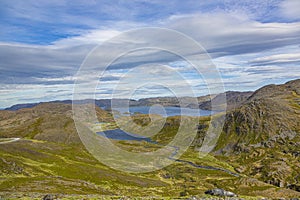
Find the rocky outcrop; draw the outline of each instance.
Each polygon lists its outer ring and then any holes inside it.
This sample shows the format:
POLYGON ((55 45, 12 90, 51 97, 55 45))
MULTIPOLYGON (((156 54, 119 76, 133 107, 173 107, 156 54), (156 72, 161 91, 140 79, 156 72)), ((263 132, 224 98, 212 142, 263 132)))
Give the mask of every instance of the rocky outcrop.
POLYGON ((300 92, 300 78, 299 80, 291 81, 281 85, 271 85, 263 87, 252 94, 239 108, 227 113, 223 130, 215 150, 216 154, 224 154, 234 160, 239 164, 235 169, 238 171, 265 182, 283 188, 287 188, 299 191, 300 180, 299 173, 299 147, 300 139, 299 135, 300 131, 300 108, 299 104, 300 92))
MULTIPOLYGON (((253 93, 254 92, 244 92, 232 91, 228 91, 224 94, 221 94, 217 95, 211 99, 209 99, 209 100, 199 104, 199 108, 203 110, 209 110, 213 109, 211 107, 212 100, 215 105, 220 105, 220 107, 222 107, 223 99, 224 98, 226 98, 226 104, 227 102, 226 109, 228 110, 232 110, 237 108, 245 102, 253 93)), ((222 108, 220 109, 222 110, 222 108)))
POLYGON ((253 145, 257 147, 262 147, 273 148, 275 144, 279 143, 283 145, 295 137, 300 129, 300 106, 297 106, 297 100, 300 95, 299 90, 300 92, 300 80, 295 80, 282 85, 274 85, 266 86, 258 90, 244 103, 239 108, 227 113, 226 116, 226 120, 224 126, 224 131, 227 136, 225 137, 230 137, 235 140, 227 141, 232 144, 230 146, 235 147, 242 144, 253 145))
POLYGON ((217 188, 215 189, 208 190, 204 193, 207 194, 215 196, 228 197, 234 197, 238 196, 234 193, 229 191, 227 191, 223 189, 217 188))

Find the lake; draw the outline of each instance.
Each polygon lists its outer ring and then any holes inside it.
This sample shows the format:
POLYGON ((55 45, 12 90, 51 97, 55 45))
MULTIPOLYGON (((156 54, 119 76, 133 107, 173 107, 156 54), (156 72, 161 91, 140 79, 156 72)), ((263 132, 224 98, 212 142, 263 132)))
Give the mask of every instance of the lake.
POLYGON ((112 129, 114 130, 109 130, 102 132, 98 132, 96 133, 102 136, 106 137, 110 139, 119 140, 129 140, 140 141, 144 141, 154 143, 150 138, 145 138, 138 135, 126 132, 120 129, 112 129))
POLYGON ((118 111, 113 114, 117 114, 117 112, 124 116, 128 116, 131 114, 137 113, 146 114, 156 114, 160 115, 164 117, 175 116, 185 115, 186 116, 208 116, 216 113, 217 112, 207 110, 203 110, 199 109, 200 110, 188 108, 172 107, 152 106, 134 106, 127 108, 121 107, 117 107, 113 108, 114 111, 118 111))

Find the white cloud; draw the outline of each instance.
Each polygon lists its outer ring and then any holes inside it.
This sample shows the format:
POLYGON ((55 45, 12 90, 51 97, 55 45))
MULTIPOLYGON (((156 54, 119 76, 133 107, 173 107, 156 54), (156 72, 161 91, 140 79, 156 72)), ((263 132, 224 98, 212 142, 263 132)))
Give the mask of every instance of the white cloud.
POLYGON ((66 38, 58 40, 53 43, 53 47, 60 48, 64 47, 77 46, 90 44, 94 45, 96 44, 100 44, 105 41, 121 33, 120 31, 115 30, 111 30, 105 29, 107 30, 96 30, 90 31, 84 34, 84 35, 66 38))
POLYGON ((291 53, 289 54, 280 54, 268 56, 260 57, 253 59, 255 60, 249 61, 250 64, 257 65, 277 64, 282 63, 287 63, 300 62, 300 53, 291 53))
POLYGON ((184 33, 193 38, 207 49, 214 56, 234 54, 241 54, 262 51, 268 49, 272 49, 294 44, 299 44, 300 38, 300 22, 290 23, 263 23, 246 18, 237 14, 231 14, 220 12, 221 13, 199 14, 190 16, 180 16, 175 18, 171 18, 166 26, 184 33))
POLYGON ((35 78, 36 81, 41 82, 59 82, 70 81, 74 81, 74 77, 72 76, 67 76, 63 77, 59 77, 55 78, 47 77, 35 78))
POLYGON ((300 1, 298 0, 284 0, 280 5, 280 10, 282 15, 287 18, 293 20, 299 20, 300 18, 300 1))

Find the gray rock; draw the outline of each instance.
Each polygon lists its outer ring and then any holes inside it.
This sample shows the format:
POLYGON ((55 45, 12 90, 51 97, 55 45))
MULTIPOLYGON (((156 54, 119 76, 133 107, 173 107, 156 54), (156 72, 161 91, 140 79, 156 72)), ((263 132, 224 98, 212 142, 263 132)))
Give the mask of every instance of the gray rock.
POLYGON ((225 191, 224 189, 216 188, 217 189, 208 190, 204 193, 207 194, 215 196, 220 196, 230 197, 234 197, 238 196, 234 193, 229 191, 225 191))
POLYGON ((231 197, 236 197, 237 195, 235 193, 228 191, 224 191, 224 196, 231 197))
POLYGON ((54 197, 50 194, 45 195, 42 199, 43 200, 54 200, 54 197))
POLYGON ((204 193, 207 194, 217 196, 224 196, 224 190, 222 189, 217 188, 217 189, 208 190, 204 193))

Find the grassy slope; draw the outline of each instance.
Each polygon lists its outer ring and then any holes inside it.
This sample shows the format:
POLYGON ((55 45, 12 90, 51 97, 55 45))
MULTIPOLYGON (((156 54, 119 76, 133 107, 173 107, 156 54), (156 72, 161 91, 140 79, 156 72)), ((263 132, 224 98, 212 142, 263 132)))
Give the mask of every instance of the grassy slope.
MULTIPOLYGON (((58 194, 91 194, 117 196, 123 195, 128 196, 178 197, 181 195, 199 195, 209 188, 220 187, 235 191, 237 191, 237 183, 241 183, 245 180, 252 180, 245 177, 238 178, 230 175, 223 172, 199 169, 180 163, 175 163, 161 170, 155 172, 137 175, 124 173, 112 170, 98 162, 92 157, 81 147, 42 141, 28 140, 24 140, 0 146, 1 158, 0 162, 1 170, 1 176, 0 191, 4 194, 13 196, 16 195, 25 195, 33 196, 39 194, 51 193, 58 194)), ((221 162, 210 156, 200 159, 197 158, 197 153, 190 149, 182 158, 192 161, 198 164, 217 166, 232 169, 231 165, 221 162)), ((254 180, 257 186, 254 190, 263 191, 273 187, 254 180)), ((247 195, 252 188, 248 185, 243 185, 244 189, 241 194, 247 195)), ((266 195, 267 191, 262 194, 266 195)))

